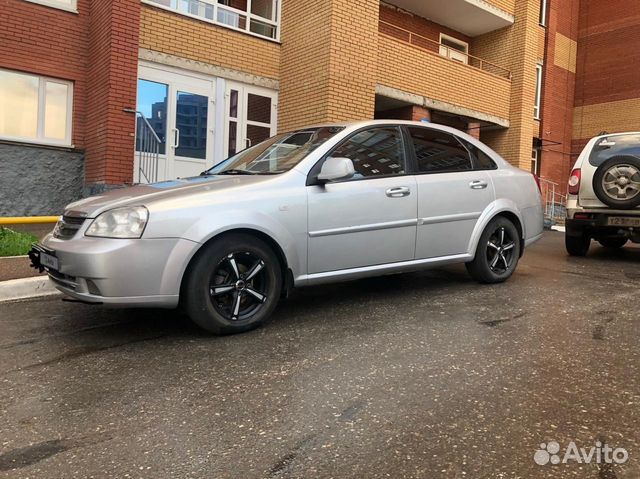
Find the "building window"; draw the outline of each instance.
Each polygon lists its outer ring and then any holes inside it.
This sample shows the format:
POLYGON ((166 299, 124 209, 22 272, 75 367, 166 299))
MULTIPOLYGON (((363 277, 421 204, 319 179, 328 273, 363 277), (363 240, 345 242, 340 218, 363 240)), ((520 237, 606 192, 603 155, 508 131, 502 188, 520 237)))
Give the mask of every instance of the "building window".
POLYGON ((0 69, 0 103, 3 107, 0 111, 0 138, 7 140, 19 141, 67 146, 71 146, 73 84, 71 82, 0 69))
POLYGON ((25 0, 32 3, 41 4, 42 5, 69 11, 73 12, 77 12, 77 0, 25 0))
POLYGON ((532 174, 539 175, 539 151, 535 146, 532 150, 532 153, 530 170, 532 174))
POLYGON ((547 8, 548 0, 541 0, 540 11, 540 18, 539 22, 541 26, 546 26, 547 8))
POLYGON ((207 21, 258 36, 278 41, 279 35, 279 0, 143 0, 144 2, 159 6, 207 21))
POLYGON ((469 45, 465 42, 441 33, 440 36, 440 44, 439 51, 440 55, 444 56, 453 60, 455 60, 468 65, 468 51, 469 45))
POLYGON ((538 120, 540 119, 541 107, 541 98, 542 82, 542 78, 543 66, 539 63, 536 67, 536 86, 535 97, 534 114, 534 118, 538 120))

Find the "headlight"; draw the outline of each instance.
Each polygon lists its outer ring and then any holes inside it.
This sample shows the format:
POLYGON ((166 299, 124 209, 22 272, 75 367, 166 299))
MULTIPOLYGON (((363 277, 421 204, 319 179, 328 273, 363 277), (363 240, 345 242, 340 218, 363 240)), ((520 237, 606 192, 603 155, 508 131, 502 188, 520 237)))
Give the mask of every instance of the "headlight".
POLYGON ((142 206, 119 208, 107 211, 99 215, 92 223, 84 235, 88 236, 115 238, 140 238, 148 220, 148 210, 142 206))

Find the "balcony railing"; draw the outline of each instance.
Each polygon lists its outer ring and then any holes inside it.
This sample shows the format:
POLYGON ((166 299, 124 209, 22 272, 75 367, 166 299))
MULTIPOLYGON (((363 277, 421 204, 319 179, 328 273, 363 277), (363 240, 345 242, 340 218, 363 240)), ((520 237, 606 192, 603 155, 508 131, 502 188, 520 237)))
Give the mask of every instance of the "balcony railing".
POLYGON ((265 3, 255 2, 257 8, 252 8, 251 0, 243 2, 212 0, 141 0, 144 2, 167 10, 176 11, 184 15, 253 35, 277 41, 279 37, 279 0, 269 0, 265 3), (260 9, 264 11, 260 14, 254 13, 260 9))
POLYGON ((495 75, 511 80, 512 76, 509 70, 488 61, 451 47, 398 26, 381 20, 379 23, 379 31, 383 34, 403 42, 444 57, 483 71, 495 75))

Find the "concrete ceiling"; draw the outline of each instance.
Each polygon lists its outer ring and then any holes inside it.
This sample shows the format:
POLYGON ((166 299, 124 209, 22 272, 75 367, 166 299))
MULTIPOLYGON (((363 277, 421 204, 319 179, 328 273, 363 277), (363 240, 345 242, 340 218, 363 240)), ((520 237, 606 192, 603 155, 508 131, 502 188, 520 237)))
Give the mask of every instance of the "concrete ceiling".
POLYGON ((499 29, 513 24, 514 16, 482 0, 385 0, 389 3, 437 23, 460 32, 468 36, 473 37, 499 29))

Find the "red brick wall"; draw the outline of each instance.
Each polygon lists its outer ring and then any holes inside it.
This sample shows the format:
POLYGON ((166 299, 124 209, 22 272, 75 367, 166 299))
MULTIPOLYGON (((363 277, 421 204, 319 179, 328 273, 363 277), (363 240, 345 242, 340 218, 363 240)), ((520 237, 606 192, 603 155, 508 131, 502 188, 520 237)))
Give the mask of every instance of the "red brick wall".
POLYGON ((0 23, 0 67, 72 81, 74 85, 73 120, 72 141, 76 147, 83 148, 85 144, 85 124, 86 104, 85 100, 87 88, 86 70, 88 59, 87 36, 88 38, 90 0, 78 0, 78 14, 19 0, 1 0, 0 5, 2 16, 0 23))
POLYGON ((0 67, 74 81, 72 138, 75 148, 86 149, 85 164, 85 182, 90 183, 122 184, 133 180, 133 166, 135 120, 134 115, 122 112, 123 108, 136 108, 136 96, 140 0, 78 0, 78 14, 21 0, 0 0, 0 7, 3 14, 0 24, 0 67))
POLYGON ((133 181, 133 171, 135 115, 122 111, 126 108, 136 108, 136 98, 140 10, 140 0, 102 0, 92 2, 89 41, 89 59, 88 78, 90 86, 87 97, 87 157, 85 165, 85 182, 90 183, 122 184, 133 181))
POLYGON ((556 33, 575 41, 578 35, 579 0, 549 0, 548 6, 547 29, 543 76, 543 89, 540 136, 542 140, 542 148, 539 153, 540 171, 541 177, 559 184, 561 189, 565 189, 569 174, 575 160, 572 156, 572 135, 573 107, 575 84, 575 73, 561 66, 556 65, 556 33))
POLYGON ((582 0, 579 19, 578 62, 575 101, 575 106, 579 106, 631 99, 640 97, 640 81, 638 74, 640 67, 640 2, 636 0, 582 0))

